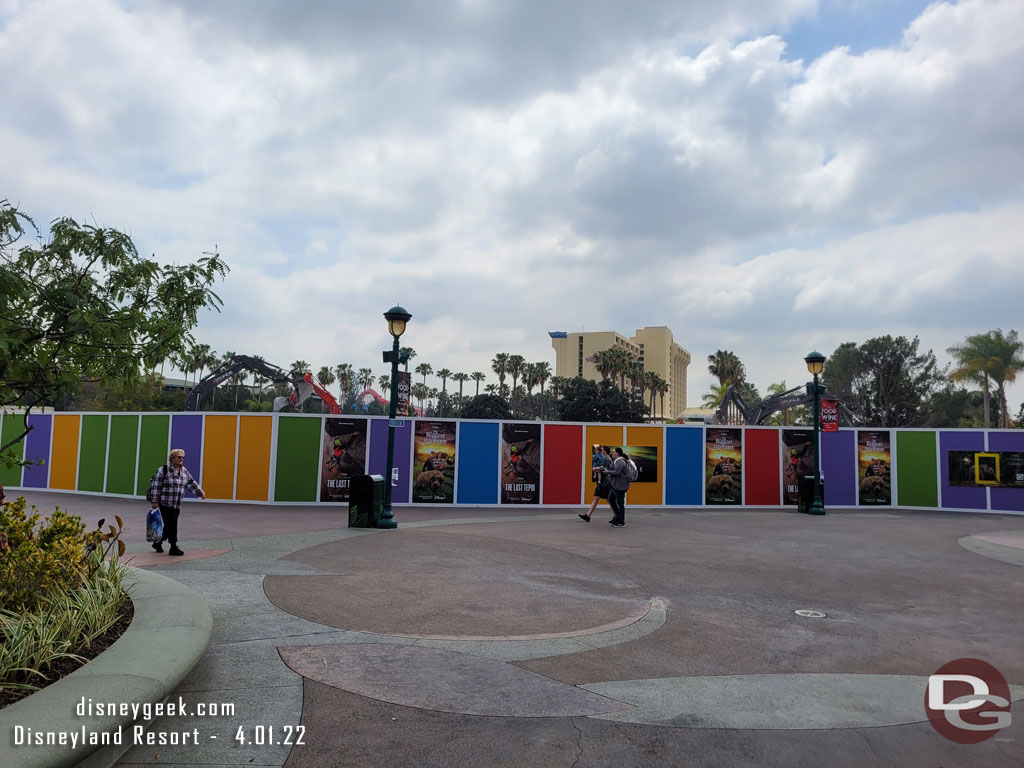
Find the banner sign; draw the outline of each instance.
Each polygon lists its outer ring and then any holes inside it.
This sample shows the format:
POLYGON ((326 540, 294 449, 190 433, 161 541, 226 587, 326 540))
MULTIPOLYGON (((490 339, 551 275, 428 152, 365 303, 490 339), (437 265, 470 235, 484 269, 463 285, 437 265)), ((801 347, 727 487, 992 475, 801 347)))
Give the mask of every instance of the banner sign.
POLYGON ((839 427, 838 420, 838 402, 834 399, 822 399, 820 403, 820 427, 823 432, 837 432, 839 427))
POLYGON ((638 476, 634 483, 658 483, 658 446, 623 446, 623 450, 637 466, 638 476))
POLYGON ((891 505, 891 437, 889 431, 869 431, 859 430, 858 435, 858 475, 860 479, 859 486, 859 505, 891 505))
POLYGON ((947 451, 947 459, 949 486, 989 486, 1015 488, 1024 488, 1024 452, 997 452, 947 451))
POLYGON ((781 467, 782 475, 782 504, 796 506, 798 502, 799 476, 813 476, 815 469, 814 444, 814 431, 807 429, 782 429, 780 433, 783 446, 781 467))
POLYGON ((411 373, 399 370, 397 382, 396 413, 402 415, 406 415, 408 411, 411 389, 411 373))
POLYGON ((415 503, 454 503, 454 483, 456 448, 456 423, 440 421, 417 421, 415 427, 413 467, 414 486, 411 499, 415 503))
POLYGON ((706 505, 740 505, 742 501, 742 430, 734 428, 708 428, 706 432, 706 505))
POLYGON ((541 424, 506 423, 502 425, 501 458, 501 504, 539 504, 540 496, 541 424))
POLYGON ((320 502, 347 502, 349 497, 350 476, 365 474, 367 438, 367 420, 327 417, 324 421, 324 428, 320 490, 320 502))

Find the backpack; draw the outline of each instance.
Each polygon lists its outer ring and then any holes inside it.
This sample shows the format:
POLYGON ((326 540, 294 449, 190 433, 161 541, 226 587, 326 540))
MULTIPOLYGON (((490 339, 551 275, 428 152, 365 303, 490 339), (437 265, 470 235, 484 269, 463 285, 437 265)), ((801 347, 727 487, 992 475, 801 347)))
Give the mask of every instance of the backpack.
POLYGON ((638 479, 639 472, 638 468, 632 459, 628 459, 626 462, 625 475, 626 479, 630 482, 634 482, 638 479))
POLYGON ((151 490, 147 490, 145 497, 148 502, 153 503, 158 503, 159 499, 158 496, 163 487, 165 475, 165 469, 166 465, 162 465, 154 474, 151 478, 149 488, 151 489, 154 482, 159 475, 160 480, 157 493, 157 497, 154 497, 151 490))

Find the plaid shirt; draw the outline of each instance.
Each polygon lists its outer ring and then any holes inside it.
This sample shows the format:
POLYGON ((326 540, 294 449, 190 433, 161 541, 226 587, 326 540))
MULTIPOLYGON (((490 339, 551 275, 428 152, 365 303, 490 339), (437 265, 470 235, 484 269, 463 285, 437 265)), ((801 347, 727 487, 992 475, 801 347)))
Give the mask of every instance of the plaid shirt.
POLYGON ((155 499, 160 506, 175 509, 180 508, 182 497, 186 487, 198 495, 206 496, 199 485, 183 465, 178 472, 164 464, 153 477, 147 498, 155 499))

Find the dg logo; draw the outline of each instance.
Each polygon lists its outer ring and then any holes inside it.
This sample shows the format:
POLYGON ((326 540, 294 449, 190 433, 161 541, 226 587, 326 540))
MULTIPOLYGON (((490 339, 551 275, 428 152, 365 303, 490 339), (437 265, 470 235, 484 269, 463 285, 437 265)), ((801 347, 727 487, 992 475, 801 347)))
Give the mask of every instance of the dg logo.
POLYGON ((986 662, 971 658, 961 658, 945 664, 931 676, 925 693, 925 710, 930 723, 944 737, 958 744, 976 744, 986 740, 1011 723, 1010 702, 1010 689, 1005 679, 997 669, 986 662))

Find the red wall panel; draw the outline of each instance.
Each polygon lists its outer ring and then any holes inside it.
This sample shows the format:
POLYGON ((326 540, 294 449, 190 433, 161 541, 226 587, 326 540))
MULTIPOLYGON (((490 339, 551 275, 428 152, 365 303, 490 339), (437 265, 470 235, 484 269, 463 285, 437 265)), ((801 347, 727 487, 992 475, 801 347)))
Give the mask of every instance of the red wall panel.
POLYGON ((582 426, 549 424, 544 426, 544 453, 542 486, 544 504, 581 504, 583 468, 582 458, 583 432, 582 426))
POLYGON ((781 462, 779 429, 744 429, 744 458, 745 504, 754 506, 765 505, 779 505, 781 501, 781 462))

